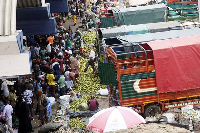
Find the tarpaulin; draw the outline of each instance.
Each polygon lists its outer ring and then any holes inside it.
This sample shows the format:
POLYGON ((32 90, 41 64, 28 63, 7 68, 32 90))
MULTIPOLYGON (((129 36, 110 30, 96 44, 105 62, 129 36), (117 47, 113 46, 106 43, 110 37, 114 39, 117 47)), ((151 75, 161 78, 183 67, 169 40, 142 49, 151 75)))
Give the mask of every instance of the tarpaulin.
POLYGON ((148 45, 152 48, 154 57, 155 70, 156 74, 157 92, 160 93, 172 92, 188 90, 193 89, 200 88, 200 68, 199 70, 200 62, 200 35, 195 36, 185 37, 184 37, 166 40, 161 40, 150 42, 148 42, 148 45))
POLYGON ((134 6, 145 4, 153 0, 129 0, 129 5, 134 6))
POLYGON ((131 35, 142 34, 146 34, 148 32, 152 33, 159 32, 169 31, 170 29, 180 27, 181 23, 177 21, 170 21, 168 22, 149 23, 147 24, 129 25, 124 25, 116 27, 102 28, 100 28, 101 31, 104 39, 105 38, 120 36, 129 35, 131 33, 133 34, 131 35))
POLYGON ((164 22, 165 20, 165 15, 166 5, 164 4, 154 4, 156 5, 141 6, 125 8, 119 8, 121 9, 116 8, 113 8, 114 18, 115 16, 115 21, 117 25, 117 26, 124 25, 129 25, 144 24, 149 23, 164 22))

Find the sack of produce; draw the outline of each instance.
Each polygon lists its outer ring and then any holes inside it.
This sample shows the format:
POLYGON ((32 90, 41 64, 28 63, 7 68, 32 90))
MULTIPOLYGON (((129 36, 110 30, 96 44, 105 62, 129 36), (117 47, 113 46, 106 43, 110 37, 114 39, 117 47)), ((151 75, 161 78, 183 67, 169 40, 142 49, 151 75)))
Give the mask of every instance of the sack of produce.
POLYGON ((79 106, 79 110, 81 111, 85 111, 89 109, 88 105, 86 104, 88 103, 81 103, 79 106))

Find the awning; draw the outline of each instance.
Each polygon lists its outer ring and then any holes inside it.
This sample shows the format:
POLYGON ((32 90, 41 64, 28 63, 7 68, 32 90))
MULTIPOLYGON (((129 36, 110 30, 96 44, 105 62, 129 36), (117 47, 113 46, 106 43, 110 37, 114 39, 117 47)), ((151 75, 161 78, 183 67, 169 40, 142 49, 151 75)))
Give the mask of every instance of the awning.
POLYGON ((134 6, 145 4, 153 0, 129 0, 129 5, 134 6))
POLYGON ((31 74, 31 66, 29 58, 30 59, 29 53, 20 53, 22 54, 10 55, 0 55, 0 63, 1 61, 0 70, 0 75, 1 79, 3 77, 12 77, 18 75, 26 75, 31 74))
POLYGON ((200 28, 192 28, 192 29, 176 30, 167 31, 163 32, 150 33, 135 35, 127 35, 118 37, 118 38, 129 42, 136 43, 147 42, 152 41, 159 40, 163 39, 161 40, 176 38, 187 36, 191 36, 198 35, 200 32, 200 28))
POLYGON ((193 89, 200 88, 200 68, 199 70, 200 62, 200 35, 196 35, 198 36, 184 37, 166 40, 159 40, 151 42, 148 42, 148 44, 152 49, 153 51, 155 68, 156 76, 157 92, 160 93, 172 92, 188 90, 193 89))

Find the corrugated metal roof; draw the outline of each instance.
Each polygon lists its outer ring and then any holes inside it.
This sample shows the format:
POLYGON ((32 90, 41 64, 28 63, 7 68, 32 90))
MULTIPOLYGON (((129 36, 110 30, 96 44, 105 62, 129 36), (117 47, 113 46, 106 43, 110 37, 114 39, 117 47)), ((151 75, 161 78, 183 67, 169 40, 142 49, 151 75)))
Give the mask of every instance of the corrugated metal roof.
POLYGON ((43 3, 46 1, 42 0, 18 0, 17 3, 17 8, 21 8, 30 7, 39 7, 45 4, 43 3))

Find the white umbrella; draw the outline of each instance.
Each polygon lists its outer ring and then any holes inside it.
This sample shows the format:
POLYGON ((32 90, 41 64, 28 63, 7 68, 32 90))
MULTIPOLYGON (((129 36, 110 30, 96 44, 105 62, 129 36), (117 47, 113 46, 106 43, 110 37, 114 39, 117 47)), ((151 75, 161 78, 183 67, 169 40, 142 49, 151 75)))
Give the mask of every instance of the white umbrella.
POLYGON ((142 124, 146 123, 145 122, 144 118, 130 108, 118 106, 114 107, 113 107, 102 110, 98 112, 89 119, 89 121, 88 128, 94 131, 96 131, 100 133, 114 131, 122 129, 125 129, 133 127, 135 125, 142 124))

